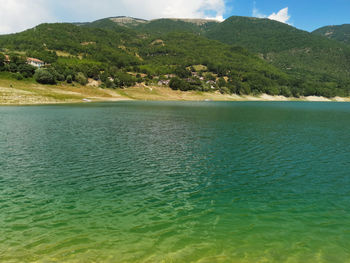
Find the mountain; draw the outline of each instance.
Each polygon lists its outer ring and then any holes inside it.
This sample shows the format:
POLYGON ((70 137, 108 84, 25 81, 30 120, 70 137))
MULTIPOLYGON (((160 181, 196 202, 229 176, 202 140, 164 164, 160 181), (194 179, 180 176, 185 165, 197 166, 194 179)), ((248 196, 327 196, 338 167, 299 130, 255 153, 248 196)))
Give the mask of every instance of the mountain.
MULTIPOLYGON (((158 29, 151 33, 145 33, 145 29, 135 28, 134 24, 127 26, 116 23, 111 27, 106 25, 112 25, 107 19, 84 25, 64 24, 43 24, 21 33, 4 36, 0 36, 0 46, 15 53, 20 52, 43 60, 51 63, 51 67, 58 73, 59 79, 65 79, 76 75, 80 72, 86 76, 99 79, 111 86, 107 79, 119 80, 113 84, 120 86, 126 86, 125 81, 117 82, 121 79, 129 79, 127 75, 139 76, 137 80, 149 83, 155 82, 164 75, 174 74, 183 79, 181 89, 191 89, 206 90, 210 88, 226 92, 249 93, 268 93, 279 94, 281 90, 286 91, 290 81, 287 75, 262 59, 243 48, 228 45, 185 30, 181 32, 171 30, 159 33, 158 29)), ((157 20, 147 24, 152 26, 160 22, 185 23, 201 27, 204 23, 198 23, 170 20, 157 20)), ((291 90, 286 93, 291 95, 291 90)), ((16 71, 9 68, 10 71, 16 71)))
POLYGON ((272 64, 285 71, 291 74, 298 75, 305 80, 340 79, 345 80, 350 78, 350 48, 344 44, 333 41, 321 36, 309 33, 295 28, 289 25, 268 19, 262 19, 246 17, 232 17, 213 27, 205 34, 208 38, 217 40, 224 43, 242 46, 253 52, 259 53, 263 57, 272 64))
POLYGON ((215 39, 228 44, 235 44, 243 46, 252 51, 262 53, 277 52, 289 49, 302 47, 314 39, 307 32, 299 30, 286 24, 268 19, 264 19, 249 17, 243 17, 233 16, 221 23, 210 29, 205 35, 209 38, 215 39))
MULTIPOLYGON (((148 21, 143 20, 142 23, 131 22, 128 27, 140 33, 160 36, 172 32, 188 32, 204 36, 210 39, 216 40, 229 45, 240 46, 245 48, 254 53, 258 54, 266 61, 302 82, 328 82, 335 86, 339 86, 337 83, 341 82, 341 86, 346 86, 350 75, 350 48, 344 44, 333 41, 321 36, 304 31, 298 29, 289 25, 268 19, 233 16, 221 23, 208 20, 160 19, 148 21)), ((102 28, 116 28, 119 24, 118 19, 108 18, 93 23, 88 26, 102 28), (109 27, 101 27, 102 22, 109 27)))
POLYGON ((173 32, 182 32, 201 33, 205 32, 214 25, 218 24, 218 21, 214 20, 202 19, 155 19, 150 21, 128 17, 112 17, 95 21, 91 23, 86 23, 81 26, 85 26, 103 29, 118 30, 122 27, 128 28, 140 33, 159 34, 165 34, 173 32))
MULTIPOLYGON (((312 95, 322 95, 330 97, 336 95, 345 96, 350 95, 350 47, 346 45, 319 35, 312 34, 272 20, 243 17, 232 17, 221 23, 212 20, 198 19, 158 19, 149 21, 130 17, 111 17, 88 23, 43 24, 22 33, 0 36, 0 52, 14 56, 13 61, 19 61, 16 56, 25 55, 41 59, 51 64, 50 69, 58 80, 75 80, 75 76, 91 77, 101 81, 108 87, 121 87, 130 85, 136 81, 155 84, 159 81, 175 75, 179 78, 169 84, 173 87, 182 89, 217 90, 222 92, 246 94, 255 93, 282 94, 287 96, 312 95)), ((21 75, 23 71, 16 71, 16 65, 12 63, 4 69, 21 75)))
POLYGON ((312 32, 313 34, 318 35, 324 36, 330 39, 336 40, 347 44, 350 44, 350 24, 343 24, 345 25, 341 25, 327 26, 323 27, 312 32))

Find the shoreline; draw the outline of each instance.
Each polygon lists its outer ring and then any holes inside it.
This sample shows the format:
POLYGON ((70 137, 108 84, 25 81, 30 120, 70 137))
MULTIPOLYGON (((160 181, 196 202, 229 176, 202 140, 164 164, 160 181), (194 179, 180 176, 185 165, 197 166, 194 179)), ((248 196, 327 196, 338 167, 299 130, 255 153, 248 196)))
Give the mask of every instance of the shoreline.
POLYGON ((140 85, 128 88, 112 90, 86 86, 61 85, 51 86, 17 82, 11 83, 5 80, 0 80, 0 106, 20 106, 43 105, 73 104, 82 103, 105 102, 134 101, 227 101, 258 101, 273 102, 294 101, 317 102, 350 102, 350 97, 339 97, 331 98, 312 96, 296 98, 294 97, 274 96, 265 94, 255 96, 251 95, 223 94, 216 92, 182 91, 176 91, 166 87, 140 85))

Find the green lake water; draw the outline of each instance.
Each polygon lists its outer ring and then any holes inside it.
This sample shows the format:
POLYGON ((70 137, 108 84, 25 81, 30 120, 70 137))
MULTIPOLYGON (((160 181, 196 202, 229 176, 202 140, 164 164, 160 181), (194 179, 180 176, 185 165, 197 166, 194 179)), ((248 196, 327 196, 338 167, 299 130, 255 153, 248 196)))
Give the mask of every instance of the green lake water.
POLYGON ((14 107, 0 107, 0 262, 255 262, 322 262, 337 263, 350 262, 350 103, 260 102, 121 102, 77 105, 14 107))

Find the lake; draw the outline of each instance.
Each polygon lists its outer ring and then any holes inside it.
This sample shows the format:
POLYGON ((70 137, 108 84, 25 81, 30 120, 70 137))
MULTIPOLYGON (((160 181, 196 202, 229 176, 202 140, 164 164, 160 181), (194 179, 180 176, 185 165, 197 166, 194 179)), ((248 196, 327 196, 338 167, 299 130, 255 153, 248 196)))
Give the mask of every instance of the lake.
POLYGON ((342 262, 350 262, 350 103, 264 102, 119 102, 71 105, 14 107, 0 107, 0 262, 248 262, 342 262))

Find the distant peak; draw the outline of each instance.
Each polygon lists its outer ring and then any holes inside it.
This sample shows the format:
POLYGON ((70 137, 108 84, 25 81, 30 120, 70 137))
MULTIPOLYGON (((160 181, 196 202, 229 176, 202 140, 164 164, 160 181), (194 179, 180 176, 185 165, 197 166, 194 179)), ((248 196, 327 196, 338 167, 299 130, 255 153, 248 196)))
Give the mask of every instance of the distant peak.
MULTIPOLYGON (((207 19, 193 18, 195 19, 187 18, 164 18, 166 19, 174 21, 180 21, 188 23, 192 23, 200 26, 208 23, 213 22, 219 23, 219 21, 214 19, 207 19)), ((156 19, 152 21, 160 20, 161 19, 156 19)))
POLYGON ((138 23, 145 23, 149 22, 146 20, 130 17, 122 16, 118 16, 120 17, 114 17, 108 18, 112 21, 116 23, 124 25, 128 25, 138 23))
POLYGON ((176 21, 180 21, 188 23, 192 23, 197 25, 200 26, 204 25, 208 23, 219 23, 220 21, 214 19, 210 19, 192 18, 194 19, 188 18, 162 18, 150 20, 148 22, 148 20, 130 17, 124 16, 117 16, 119 17, 114 17, 108 18, 112 21, 121 25, 126 25, 124 26, 132 25, 149 23, 153 21, 166 20, 176 21))

